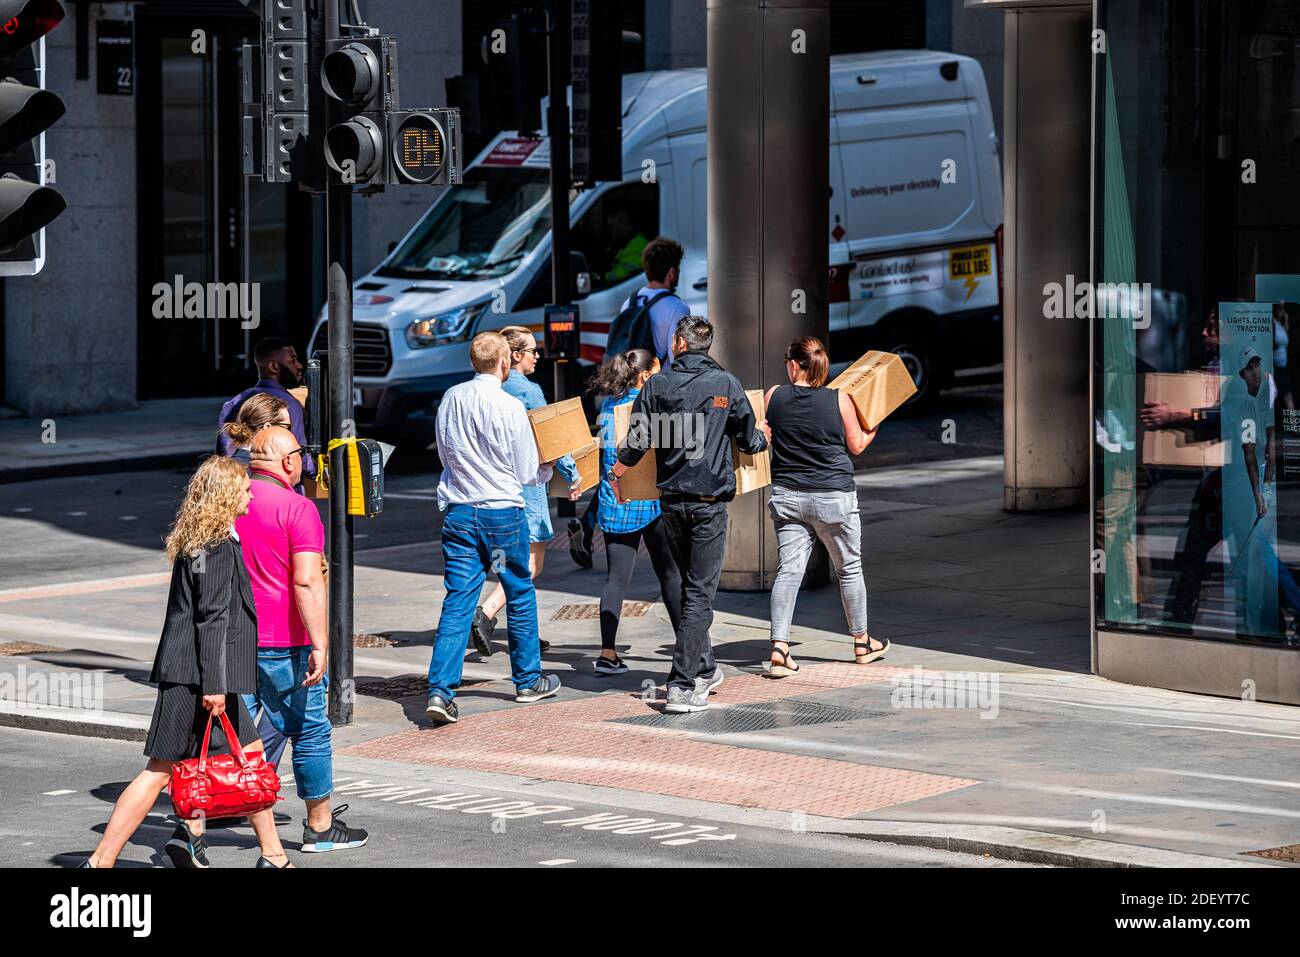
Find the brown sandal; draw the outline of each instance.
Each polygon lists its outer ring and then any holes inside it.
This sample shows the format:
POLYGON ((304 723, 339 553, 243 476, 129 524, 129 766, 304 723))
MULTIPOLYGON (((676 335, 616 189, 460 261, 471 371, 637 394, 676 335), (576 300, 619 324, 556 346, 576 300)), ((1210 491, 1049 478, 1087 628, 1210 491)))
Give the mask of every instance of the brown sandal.
POLYGON ((772 652, 782 657, 783 665, 769 664, 768 676, 772 678, 794 677, 800 670, 797 662, 792 663, 788 643, 786 643, 786 650, 782 651, 773 644, 772 652))
POLYGON ((867 664, 882 658, 889 650, 891 646, 889 639, 874 639, 868 634, 865 642, 854 641, 854 648, 855 660, 857 664, 867 664), (871 647, 871 641, 878 641, 882 643, 881 647, 873 651, 871 647))

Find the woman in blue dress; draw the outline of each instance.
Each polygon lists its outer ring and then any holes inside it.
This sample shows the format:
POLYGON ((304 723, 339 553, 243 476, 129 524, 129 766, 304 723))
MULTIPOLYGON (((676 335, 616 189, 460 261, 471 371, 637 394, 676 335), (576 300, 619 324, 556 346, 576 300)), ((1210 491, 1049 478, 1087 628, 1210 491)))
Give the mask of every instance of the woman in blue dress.
POLYGON ((603 396, 599 417, 601 452, 601 482, 598 488, 598 524, 602 531, 607 562, 607 574, 600 601, 601 654, 593 665, 598 674, 613 675, 629 670, 616 652, 615 642, 625 594, 631 581, 639 545, 644 541, 660 585, 661 595, 675 634, 681 619, 682 580, 661 521, 658 500, 618 501, 607 478, 614 464, 618 451, 614 421, 615 407, 634 402, 647 379, 659 371, 659 361, 649 350, 637 348, 617 355, 596 374, 589 388, 593 394, 603 396))
MULTIPOLYGON (((500 330, 510 346, 512 366, 508 379, 503 384, 504 391, 520 400, 528 411, 544 406, 546 402, 541 388, 527 377, 535 371, 540 352, 532 332, 523 326, 510 326, 500 330)), ((524 511, 529 531, 530 551, 529 566, 534 583, 543 570, 548 542, 554 537, 546 485, 523 485, 524 511)), ((492 653, 491 639, 496 625, 497 616, 506 603, 504 591, 499 582, 475 612, 470 634, 475 647, 485 657, 492 653)), ((556 462, 555 468, 569 484, 569 500, 576 501, 581 495, 580 475, 571 455, 566 455, 556 462)), ((543 640, 540 647, 544 651, 549 648, 549 643, 543 640)))

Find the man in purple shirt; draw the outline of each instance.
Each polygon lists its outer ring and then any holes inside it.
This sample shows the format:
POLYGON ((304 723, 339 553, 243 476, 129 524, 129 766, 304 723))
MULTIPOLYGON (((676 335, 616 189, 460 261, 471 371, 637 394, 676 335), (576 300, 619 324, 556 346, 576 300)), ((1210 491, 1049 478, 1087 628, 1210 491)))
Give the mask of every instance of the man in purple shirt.
MULTIPOLYGON (((290 421, 289 429, 301 446, 306 444, 304 409, 300 403, 288 390, 301 386, 302 366, 291 343, 282 338, 265 338, 256 343, 253 356, 260 377, 255 385, 243 391, 223 405, 219 417, 218 428, 236 418, 244 402, 252 396, 264 393, 272 395, 284 401, 288 409, 290 421)), ((224 455, 231 455, 234 450, 233 444, 225 432, 219 430, 217 452, 224 455)), ((303 474, 311 476, 315 474, 315 463, 309 457, 304 460, 303 474)))

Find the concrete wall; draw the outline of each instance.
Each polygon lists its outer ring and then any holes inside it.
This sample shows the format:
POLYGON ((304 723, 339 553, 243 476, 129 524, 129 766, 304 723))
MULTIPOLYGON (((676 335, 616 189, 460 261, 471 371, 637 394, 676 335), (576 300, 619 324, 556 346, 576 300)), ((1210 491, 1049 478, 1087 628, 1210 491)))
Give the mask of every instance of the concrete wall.
POLYGON ((706 62, 707 34, 706 30, 707 16, 706 0, 646 0, 645 61, 647 70, 674 69, 704 67, 706 62))
MULTIPOLYGON (((136 216, 135 105, 133 98, 97 95, 92 59, 91 79, 75 81, 75 31, 71 9, 65 22, 47 38, 47 85, 63 98, 68 112, 47 134, 47 156, 57 161, 57 186, 69 207, 47 230, 47 262, 39 276, 5 278, 5 403, 33 416, 116 410, 134 405, 136 394, 136 216)), ((90 44, 95 44, 93 17, 90 44)))
MULTIPOLYGON (((360 0, 361 13, 370 22, 395 36, 398 41, 401 104, 403 108, 440 107, 446 105, 444 78, 462 73, 461 0, 360 0)), ((366 198, 358 197, 354 202, 354 268, 360 274, 369 271, 388 251, 390 244, 397 242, 436 198, 441 188, 404 186, 387 188, 382 195, 366 198)))

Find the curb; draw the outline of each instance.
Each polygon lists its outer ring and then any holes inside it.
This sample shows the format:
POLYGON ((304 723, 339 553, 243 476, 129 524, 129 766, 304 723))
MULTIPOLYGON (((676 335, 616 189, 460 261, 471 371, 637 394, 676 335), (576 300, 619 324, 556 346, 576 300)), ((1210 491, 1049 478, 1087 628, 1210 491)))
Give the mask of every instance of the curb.
POLYGON ((1277 866, 1253 860, 1224 858, 1152 847, 1089 839, 1049 832, 999 826, 874 821, 870 822, 840 822, 815 832, 873 842, 924 847, 1027 864, 1077 868, 1252 868, 1277 866), (862 827, 845 828, 844 824, 861 823, 862 827))
POLYGON ((0 485, 44 479, 95 475, 119 472, 132 472, 192 466, 212 450, 183 451, 144 456, 134 456, 76 461, 0 469, 0 485))
POLYGON ((0 727, 6 727, 126 741, 145 741, 152 716, 106 711, 94 712, 75 709, 45 707, 35 708, 0 701, 0 727))

